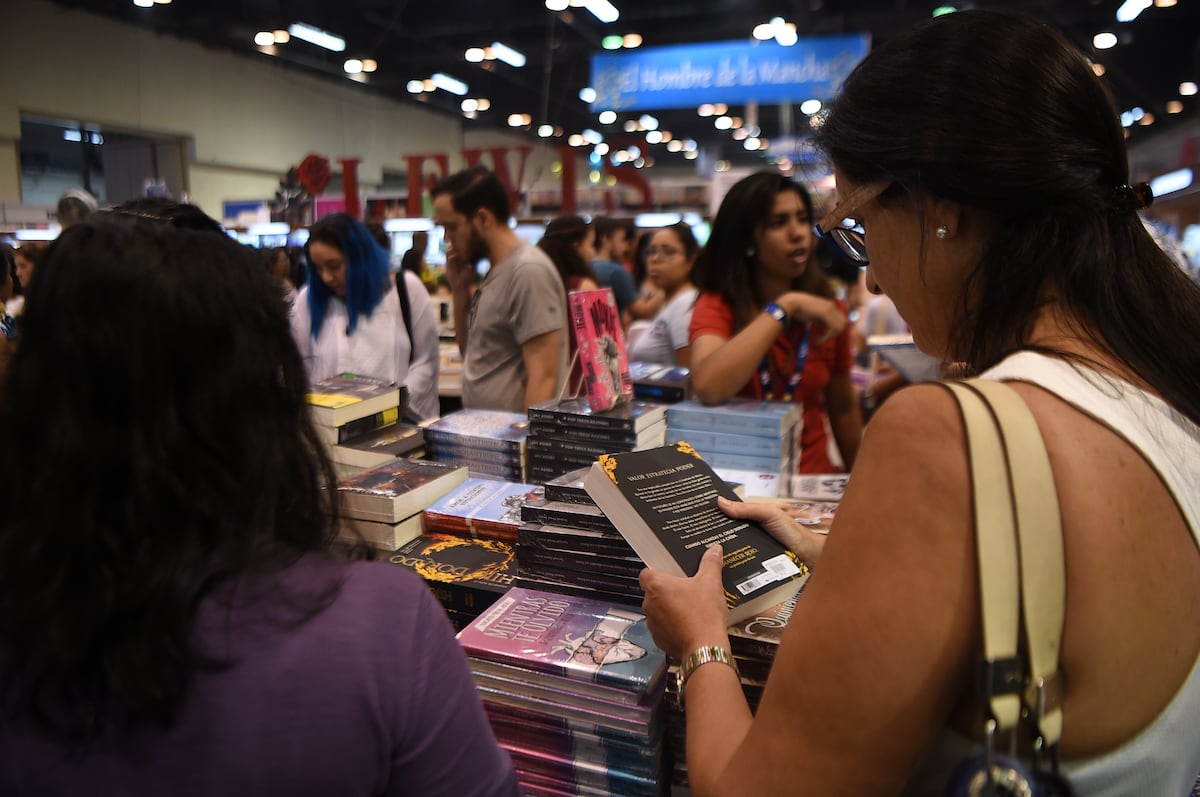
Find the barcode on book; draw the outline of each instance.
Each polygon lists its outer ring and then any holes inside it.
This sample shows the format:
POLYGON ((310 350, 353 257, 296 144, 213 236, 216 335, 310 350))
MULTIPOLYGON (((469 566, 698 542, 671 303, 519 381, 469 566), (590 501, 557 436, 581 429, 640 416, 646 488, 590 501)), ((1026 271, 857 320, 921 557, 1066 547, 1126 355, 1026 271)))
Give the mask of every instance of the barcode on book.
POLYGON ((763 562, 765 572, 737 584, 737 589, 744 595, 750 594, 768 584, 787 579, 800 572, 795 563, 787 555, 779 555, 763 562))

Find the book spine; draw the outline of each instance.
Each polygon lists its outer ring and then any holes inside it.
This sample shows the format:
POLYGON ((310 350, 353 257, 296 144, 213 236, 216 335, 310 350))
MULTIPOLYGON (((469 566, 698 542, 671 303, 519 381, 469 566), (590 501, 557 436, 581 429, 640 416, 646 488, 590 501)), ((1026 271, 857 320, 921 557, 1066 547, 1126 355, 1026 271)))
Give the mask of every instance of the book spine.
POLYGON ((542 524, 522 526, 518 532, 518 550, 533 548, 577 551, 624 557, 637 556, 625 540, 618 536, 576 536, 557 531, 545 531, 542 524))
POLYGON ((568 472, 585 466, 589 466, 596 460, 596 456, 571 452, 565 452, 553 453, 537 450, 528 452, 527 466, 533 467, 543 472, 551 472, 555 474, 550 478, 556 478, 568 472))
POLYGON ((508 452, 519 455, 523 447, 521 441, 495 439, 451 432, 430 427, 425 427, 424 434, 426 443, 473 450, 484 449, 508 452))
POLYGON ((667 428, 664 442, 669 445, 682 441, 686 441, 699 451, 711 451, 763 458, 771 457, 781 460, 790 452, 790 441, 779 439, 769 439, 747 435, 726 434, 675 427, 667 428))
POLYGON ((628 444, 632 446, 638 442, 638 435, 631 432, 623 432, 611 429, 580 427, 543 421, 531 421, 529 428, 530 433, 527 439, 527 446, 535 439, 549 439, 611 444, 628 444))
POLYGON ((606 555, 580 555, 555 549, 528 547, 518 547, 518 560, 531 567, 557 567, 565 570, 604 573, 635 579, 645 566, 640 560, 628 560, 606 555))
POLYGON ((537 523, 545 525, 561 526, 607 532, 615 534, 619 532, 607 517, 602 514, 593 515, 583 512, 574 513, 564 509, 550 508, 533 504, 526 504, 520 508, 522 520, 526 523, 537 523))
POLYGON ((544 494, 547 500, 589 506, 595 506, 594 502, 582 487, 546 483, 544 494))
POLYGON ((507 451, 496 449, 482 449, 453 443, 426 441, 426 450, 431 459, 436 459, 435 454, 449 456, 483 462, 490 462, 500 464, 521 464, 525 455, 519 451, 507 451))
POLYGON ((644 597, 644 593, 636 577, 622 576, 570 570, 546 565, 523 562, 518 559, 517 578, 545 578, 552 581, 558 581, 627 596, 638 596, 639 601, 644 597))
POLYGON ((635 420, 627 418, 617 418, 599 415, 585 415, 531 407, 528 411, 530 421, 539 421, 546 424, 553 424, 563 429, 585 428, 611 430, 636 434, 637 430, 635 420))
POLYGON ((785 426, 783 421, 775 415, 757 415, 738 413, 723 413, 718 410, 708 411, 695 408, 680 410, 678 404, 668 409, 667 414, 668 429, 689 429, 709 432, 719 430, 775 439, 783 437, 792 424, 785 426))
POLYGON ((581 584, 564 581, 560 578, 530 574, 522 574, 518 568, 518 573, 514 581, 515 586, 542 591, 554 592, 569 596, 602 600, 628 607, 640 608, 644 594, 591 587, 581 584))
POLYGON ((633 450, 635 444, 612 441, 595 442, 574 440, 567 438, 566 437, 530 437, 527 442, 529 451, 540 451, 553 454, 562 453, 575 453, 589 455, 594 457, 606 453, 615 453, 633 450))

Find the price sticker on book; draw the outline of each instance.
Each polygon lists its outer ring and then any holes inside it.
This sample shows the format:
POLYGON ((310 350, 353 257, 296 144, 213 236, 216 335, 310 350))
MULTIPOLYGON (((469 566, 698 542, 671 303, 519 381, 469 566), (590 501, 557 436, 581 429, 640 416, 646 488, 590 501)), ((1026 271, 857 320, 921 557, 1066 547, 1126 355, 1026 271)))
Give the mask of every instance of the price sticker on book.
POLYGON ((780 555, 762 562, 765 571, 736 585, 738 590, 744 595, 752 593, 767 584, 788 579, 800 573, 800 569, 791 558, 786 555, 780 555))

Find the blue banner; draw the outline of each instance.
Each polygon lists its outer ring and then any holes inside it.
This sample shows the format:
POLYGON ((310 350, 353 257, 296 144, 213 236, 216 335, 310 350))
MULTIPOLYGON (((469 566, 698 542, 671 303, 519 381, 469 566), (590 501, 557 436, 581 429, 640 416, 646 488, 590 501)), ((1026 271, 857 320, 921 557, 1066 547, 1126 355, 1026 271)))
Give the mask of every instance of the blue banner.
POLYGON ((591 78, 598 99, 591 104, 592 110, 644 110, 693 107, 706 103, 744 104, 749 101, 772 103, 832 98, 848 74, 869 51, 870 36, 860 35, 803 39, 788 48, 775 42, 741 41, 642 49, 624 53, 608 53, 593 55, 591 78))

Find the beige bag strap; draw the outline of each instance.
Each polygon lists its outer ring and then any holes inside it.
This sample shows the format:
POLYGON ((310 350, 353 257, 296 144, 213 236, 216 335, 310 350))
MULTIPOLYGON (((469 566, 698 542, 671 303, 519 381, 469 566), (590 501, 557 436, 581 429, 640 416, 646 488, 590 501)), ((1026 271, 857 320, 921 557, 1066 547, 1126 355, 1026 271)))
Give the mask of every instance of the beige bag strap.
POLYGON ((981 591, 985 660, 992 687, 991 707, 999 731, 1015 726, 1022 700, 1037 724, 1042 745, 1055 746, 1061 737, 1062 725, 1059 659, 1065 604, 1065 573, 1060 512, 1050 463, 1037 423, 1022 398, 1005 384, 986 380, 946 385, 959 401, 965 422, 972 469, 981 591), (1024 623, 1028 669, 1018 656, 1016 619, 1019 606, 1024 623))

